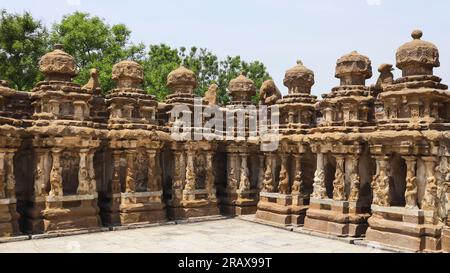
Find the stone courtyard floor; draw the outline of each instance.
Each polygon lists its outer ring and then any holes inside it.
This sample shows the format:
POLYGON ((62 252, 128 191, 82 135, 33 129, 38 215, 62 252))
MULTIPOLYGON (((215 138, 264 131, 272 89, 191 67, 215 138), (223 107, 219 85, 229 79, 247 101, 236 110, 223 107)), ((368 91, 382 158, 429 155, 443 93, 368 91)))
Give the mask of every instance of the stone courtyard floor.
POLYGON ((147 253, 163 252, 168 253, 264 253, 306 253, 379 253, 383 251, 350 244, 345 242, 296 233, 285 230, 249 222, 238 219, 228 219, 224 220, 175 225, 171 225, 87 234, 63 237, 30 240, 0 244, 0 252, 37 253, 93 253, 102 252, 114 253, 118 252, 147 253))

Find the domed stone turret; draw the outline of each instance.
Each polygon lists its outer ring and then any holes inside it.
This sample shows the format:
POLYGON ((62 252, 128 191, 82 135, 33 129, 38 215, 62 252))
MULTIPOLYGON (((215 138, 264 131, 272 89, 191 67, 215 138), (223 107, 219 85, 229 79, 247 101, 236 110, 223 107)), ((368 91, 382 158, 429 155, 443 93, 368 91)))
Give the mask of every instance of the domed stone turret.
POLYGON ((365 85, 365 80, 372 77, 372 68, 370 59, 367 57, 358 53, 357 51, 354 51, 349 54, 343 56, 337 61, 335 77, 341 79, 341 85, 365 85))
POLYGON ((403 77, 411 76, 426 75, 433 75, 433 67, 440 67, 439 56, 439 51, 437 47, 432 43, 425 41, 421 40, 424 32, 417 30, 412 32, 413 41, 407 43, 401 46, 398 50, 396 55, 397 63, 397 67, 403 71, 403 77))
POLYGON ((171 89, 173 93, 187 93, 192 94, 194 90, 197 86, 197 81, 196 76, 194 72, 181 65, 178 69, 175 70, 170 73, 169 74, 167 78, 167 86, 171 89))
POLYGON ((235 102, 240 102, 244 103, 247 102, 251 102, 252 96, 256 95, 256 88, 253 81, 247 78, 244 73, 240 72, 242 73, 236 78, 230 81, 228 88, 230 93, 232 97, 232 101, 235 102))
POLYGON ((39 68, 41 72, 45 75, 45 80, 48 81, 54 80, 57 81, 71 81, 72 78, 77 75, 77 69, 75 60, 72 56, 67 53, 63 51, 63 46, 60 44, 54 44, 54 51, 48 53, 44 55, 41 59, 39 63, 39 68))
POLYGON ((286 71, 284 80, 284 84, 289 90, 289 94, 293 94, 302 93, 311 94, 311 89, 315 82, 314 77, 314 72, 303 65, 302 61, 298 60, 297 65, 290 69, 286 71))
POLYGON ((113 66, 112 73, 112 78, 117 84, 117 88, 140 88, 144 80, 144 75, 142 67, 137 63, 129 60, 120 62, 113 66))

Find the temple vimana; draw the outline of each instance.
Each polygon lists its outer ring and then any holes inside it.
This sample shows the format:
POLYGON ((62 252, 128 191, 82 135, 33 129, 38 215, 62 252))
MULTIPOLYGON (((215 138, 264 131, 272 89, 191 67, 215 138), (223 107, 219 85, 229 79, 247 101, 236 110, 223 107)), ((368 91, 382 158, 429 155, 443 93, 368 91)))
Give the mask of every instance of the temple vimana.
MULTIPOLYGON (((399 79, 394 78, 393 65, 380 65, 378 80, 372 85, 365 84, 373 75, 370 58, 354 51, 337 59, 335 76, 341 83, 319 99, 311 94, 315 74, 300 61, 285 73, 284 84, 289 90, 284 98, 271 80, 261 86, 259 104, 252 103, 252 98, 256 93, 255 84, 243 73, 229 83, 230 102, 224 106, 216 106, 216 86, 211 86, 204 98, 197 98, 194 92, 197 86, 195 74, 182 65, 168 75, 167 85, 172 91, 163 103, 143 90, 143 68, 135 62, 125 61, 115 64, 111 77, 117 83, 114 90, 101 90, 96 69, 91 70, 91 80, 83 87, 71 81, 77 74, 76 61, 59 45, 40 59, 39 67, 45 78, 29 92, 12 90, 6 81, 0 81, 0 237, 12 237, 27 234, 61 233, 80 230, 95 231, 103 227, 126 226, 221 215, 234 216, 254 214, 257 221, 280 226, 291 226, 338 237, 362 238, 367 241, 408 251, 425 252, 450 252, 450 91, 432 71, 440 65, 438 47, 422 39, 423 33, 417 30, 412 33, 412 40, 401 46, 396 53, 396 67, 403 73, 399 79), (258 136, 243 137, 175 139, 170 131, 179 124, 172 110, 181 105, 184 115, 194 116, 197 100, 203 101, 202 108, 215 106, 216 110, 229 116, 243 114, 245 123, 239 125, 249 131, 250 118, 241 106, 267 107, 270 111, 276 108, 279 121, 277 149, 268 150, 261 149, 264 139, 258 136)), ((192 125, 192 135, 209 120, 202 117, 200 126, 192 125)), ((215 129, 209 135, 219 134, 215 129)))

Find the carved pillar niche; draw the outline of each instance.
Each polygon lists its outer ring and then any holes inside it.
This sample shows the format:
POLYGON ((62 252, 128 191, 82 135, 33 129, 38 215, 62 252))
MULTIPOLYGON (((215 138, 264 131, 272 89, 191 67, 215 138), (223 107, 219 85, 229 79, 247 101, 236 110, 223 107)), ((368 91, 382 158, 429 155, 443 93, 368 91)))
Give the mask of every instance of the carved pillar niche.
POLYGON ((316 199, 326 199, 327 197, 326 189, 325 184, 325 169, 324 154, 319 152, 318 154, 317 152, 317 168, 315 173, 314 182, 313 188, 314 188, 313 192, 312 197, 316 199))
MULTIPOLYGON (((36 164, 34 178, 34 197, 42 197, 46 195, 47 193, 46 191, 48 182, 48 178, 46 170, 46 161, 48 157, 49 153, 48 150, 44 149, 37 149, 36 152, 36 164)), ((0 156, 1 158, 1 153, 0 156)))
POLYGON ((244 153, 242 153, 240 154, 241 160, 240 177, 240 181, 239 190, 242 192, 250 190, 250 180, 249 176, 248 159, 248 154, 244 153))
POLYGON ((111 189, 113 194, 121 193, 120 173, 120 160, 122 156, 122 151, 118 150, 114 150, 113 153, 113 172, 112 183, 112 187, 111 189))
POLYGON ((405 161, 407 170, 406 173, 406 189, 405 196, 406 204, 406 208, 413 209, 418 209, 418 202, 417 197, 418 189, 416 173, 416 157, 412 156, 408 156, 410 157, 403 157, 405 161))
POLYGON ((79 169, 78 178, 79 182, 77 192, 80 195, 85 195, 89 193, 89 185, 90 183, 88 167, 88 157, 89 149, 81 149, 80 152, 80 156, 79 169))
POLYGON ((377 165, 377 170, 376 174, 373 178, 372 182, 373 200, 373 204, 380 206, 389 207, 390 205, 390 186, 389 188, 391 178, 389 172, 389 157, 382 156, 375 157, 377 165))
POLYGON ((236 190, 238 186, 237 183, 237 177, 236 179, 237 172, 236 168, 237 162, 237 155, 234 153, 229 153, 227 159, 227 170, 228 176, 227 181, 227 188, 230 190, 236 190))
POLYGON ((289 172, 288 156, 286 154, 282 154, 281 157, 281 163, 280 178, 278 190, 280 194, 285 194, 285 195, 290 193, 289 172))
POLYGON ((6 177, 5 162, 6 152, 2 151, 0 151, 0 199, 5 199, 6 197, 6 177))
POLYGON ((94 162, 95 150, 91 149, 90 149, 88 153, 87 160, 88 173, 89 185, 89 194, 95 194, 97 191, 97 183, 95 173, 94 162))
POLYGON ((52 149, 52 168, 50 172, 50 183, 51 189, 49 195, 49 196, 53 197, 58 196, 63 196, 63 186, 62 175, 61 160, 60 162, 61 157, 62 149, 52 149))
POLYGON ((173 190, 183 190, 184 184, 183 177, 181 171, 185 168, 185 164, 184 153, 181 151, 174 151, 175 162, 174 171, 174 175, 172 187, 173 190))
POLYGON ((343 155, 339 155, 337 156, 336 157, 336 167, 335 178, 333 182, 333 200, 338 201, 344 201, 345 199, 345 158, 343 155))
POLYGON ((206 177, 205 179, 206 183, 206 188, 211 199, 215 199, 216 197, 215 177, 215 173, 213 163, 213 158, 214 156, 212 151, 207 151, 206 154, 206 177))
POLYGON ((161 182, 161 174, 159 160, 159 154, 157 150, 147 150, 148 157, 149 159, 148 164, 148 176, 147 191, 149 192, 153 192, 160 191, 162 187, 161 182))
POLYGON ((191 149, 187 151, 186 173, 186 180, 184 190, 187 191, 192 192, 196 190, 196 176, 194 164, 195 151, 191 149))
POLYGON ((350 179, 350 192, 348 200, 351 202, 356 202, 359 200, 360 194, 360 189, 361 185, 360 178, 358 171, 359 156, 357 155, 350 155, 349 154, 348 159, 350 163, 349 167, 350 179))
POLYGON ((295 195, 299 195, 305 197, 303 180, 302 177, 302 165, 301 161, 302 157, 300 154, 294 154, 295 170, 295 175, 293 184, 292 189, 292 194, 295 195))
POLYGON ((275 191, 274 183, 273 178, 273 168, 274 154, 271 153, 267 155, 266 160, 266 166, 264 176, 263 186, 262 191, 264 192, 271 193, 275 191))
POLYGON ((136 191, 135 174, 135 159, 136 151, 134 150, 133 150, 126 151, 127 166, 126 170, 125 187, 125 192, 128 193, 133 193, 136 191))
POLYGON ((265 169, 265 156, 263 155, 259 155, 259 161, 258 178, 258 190, 262 190, 263 189, 263 185, 265 169))
POLYGON ((437 207, 437 180, 435 172, 436 167, 437 159, 433 157, 422 157, 425 165, 426 179, 426 183, 425 192, 422 202, 422 209, 430 211, 436 211, 437 207))
POLYGON ((14 173, 14 160, 15 150, 8 150, 5 157, 5 161, 6 181, 6 197, 8 198, 15 199, 16 197, 16 181, 14 173))

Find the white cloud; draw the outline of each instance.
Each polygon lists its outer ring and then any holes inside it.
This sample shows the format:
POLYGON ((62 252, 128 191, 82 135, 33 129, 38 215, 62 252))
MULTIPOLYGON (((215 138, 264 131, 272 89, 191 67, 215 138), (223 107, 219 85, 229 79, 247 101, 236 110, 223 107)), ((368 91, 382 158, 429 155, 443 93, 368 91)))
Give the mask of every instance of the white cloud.
POLYGON ((370 6, 381 6, 383 2, 381 1, 383 0, 366 0, 367 4, 370 6))
POLYGON ((72 6, 80 6, 81 4, 81 0, 66 0, 67 4, 67 5, 72 6))

